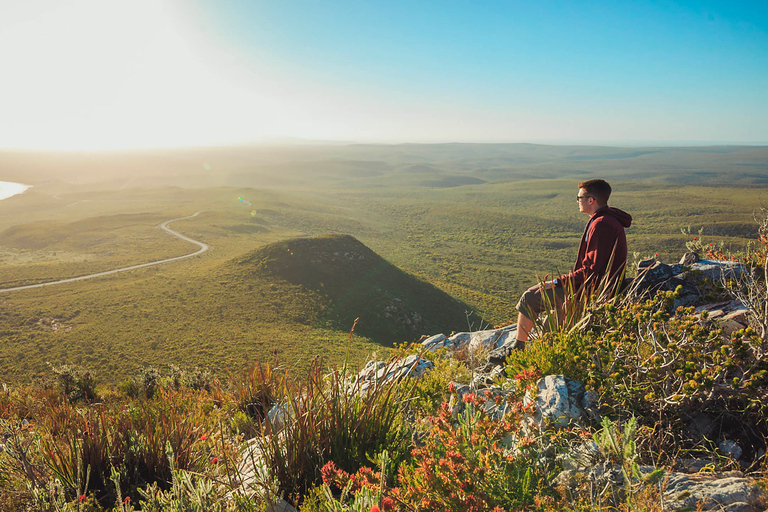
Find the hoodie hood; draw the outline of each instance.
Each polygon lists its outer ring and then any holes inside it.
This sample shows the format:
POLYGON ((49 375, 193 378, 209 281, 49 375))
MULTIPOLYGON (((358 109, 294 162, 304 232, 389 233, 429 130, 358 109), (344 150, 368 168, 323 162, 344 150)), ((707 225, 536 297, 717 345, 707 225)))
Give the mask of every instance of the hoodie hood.
POLYGON ((625 228, 631 227, 632 216, 628 213, 620 209, 608 206, 604 206, 599 209, 594 213, 593 218, 596 218, 602 216, 609 216, 613 217, 618 220, 621 225, 625 228))

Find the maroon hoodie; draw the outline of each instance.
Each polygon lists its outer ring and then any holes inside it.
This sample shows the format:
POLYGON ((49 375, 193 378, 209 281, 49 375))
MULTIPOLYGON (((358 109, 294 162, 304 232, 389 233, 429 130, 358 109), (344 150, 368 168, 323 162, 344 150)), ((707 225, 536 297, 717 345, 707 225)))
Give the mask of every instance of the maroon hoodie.
POLYGON ((597 286, 604 275, 612 256, 610 275, 612 279, 619 277, 626 266, 627 252, 625 229, 631 225, 632 219, 631 215, 617 208, 602 206, 591 217, 585 228, 581 241, 577 258, 573 271, 559 277, 556 281, 557 285, 564 286, 567 281, 571 282, 574 290, 579 290, 585 283, 589 286, 597 286))

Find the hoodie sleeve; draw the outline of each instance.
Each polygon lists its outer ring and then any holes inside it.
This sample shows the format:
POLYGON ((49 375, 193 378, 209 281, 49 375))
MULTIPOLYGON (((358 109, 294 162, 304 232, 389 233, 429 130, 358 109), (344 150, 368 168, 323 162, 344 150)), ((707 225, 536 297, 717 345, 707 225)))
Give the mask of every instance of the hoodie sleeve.
POLYGON ((575 291, 585 284, 594 285, 602 276, 608 267, 618 240, 617 222, 609 217, 602 216, 596 219, 589 227, 586 234, 586 246, 584 255, 571 273, 561 276, 557 283, 566 286, 569 281, 575 291))

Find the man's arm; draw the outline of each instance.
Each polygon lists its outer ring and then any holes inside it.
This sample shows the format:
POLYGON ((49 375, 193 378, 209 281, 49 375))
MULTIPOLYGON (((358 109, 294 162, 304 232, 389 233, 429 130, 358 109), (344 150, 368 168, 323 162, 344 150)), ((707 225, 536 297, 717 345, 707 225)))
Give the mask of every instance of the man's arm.
POLYGON ((585 284, 594 285, 596 280, 605 273, 614 251, 618 236, 616 229, 609 220, 604 217, 600 217, 591 224, 587 233, 586 242, 586 252, 578 268, 572 272, 559 277, 556 281, 558 285, 564 286, 569 285, 576 291, 585 284))

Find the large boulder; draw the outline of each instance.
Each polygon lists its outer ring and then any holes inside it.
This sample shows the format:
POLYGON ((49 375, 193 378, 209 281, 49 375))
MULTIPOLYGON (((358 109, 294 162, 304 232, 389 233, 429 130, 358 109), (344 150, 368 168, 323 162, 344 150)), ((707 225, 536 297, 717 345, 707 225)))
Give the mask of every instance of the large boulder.
POLYGON ((658 291, 671 291, 677 289, 678 286, 683 286, 683 292, 680 297, 692 298, 688 302, 693 303, 699 294, 697 289, 693 284, 681 279, 677 277, 685 271, 687 267, 680 264, 673 265, 669 265, 654 259, 641 262, 642 267, 639 267, 637 277, 627 286, 629 293, 639 297, 645 297, 653 295, 658 291))
POLYGON ((736 277, 747 271, 747 267, 737 262, 714 260, 700 260, 696 253, 686 253, 676 265, 668 265, 654 258, 642 261, 638 265, 637 277, 626 287, 629 293, 637 297, 650 297, 658 291, 668 291, 679 290, 680 292, 673 305, 673 309, 700 304, 703 294, 702 289, 706 290, 708 286, 704 281, 717 282, 736 277))

